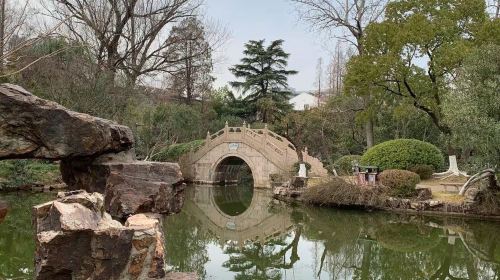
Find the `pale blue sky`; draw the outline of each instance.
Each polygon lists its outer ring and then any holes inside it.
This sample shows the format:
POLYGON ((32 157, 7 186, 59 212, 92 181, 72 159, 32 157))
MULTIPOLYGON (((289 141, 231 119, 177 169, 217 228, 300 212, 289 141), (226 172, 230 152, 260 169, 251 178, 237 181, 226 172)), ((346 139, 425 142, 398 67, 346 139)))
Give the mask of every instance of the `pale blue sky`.
POLYGON ((315 32, 311 32, 307 24, 298 20, 297 14, 293 5, 288 0, 207 0, 205 9, 208 17, 219 22, 229 30, 231 35, 223 50, 224 60, 215 68, 216 86, 221 86, 235 78, 227 69, 231 66, 238 63, 242 56, 244 45, 247 41, 252 40, 266 39, 267 42, 278 39, 285 39, 284 48, 290 55, 289 64, 290 68, 298 71, 300 73, 289 78, 289 85, 297 90, 309 90, 314 88, 314 83, 318 58, 323 57, 326 63, 328 56, 325 38, 315 32))

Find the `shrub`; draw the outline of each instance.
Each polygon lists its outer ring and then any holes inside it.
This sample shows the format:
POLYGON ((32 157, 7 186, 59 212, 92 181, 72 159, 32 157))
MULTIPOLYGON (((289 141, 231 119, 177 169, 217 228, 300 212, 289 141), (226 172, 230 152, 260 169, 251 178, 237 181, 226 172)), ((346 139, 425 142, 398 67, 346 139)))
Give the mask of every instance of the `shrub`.
MULTIPOLYGON (((294 173, 298 173, 300 168, 300 162, 295 162, 293 165, 293 169, 294 173)), ((306 170, 308 174, 309 172, 310 171, 312 167, 310 163, 306 162, 302 162, 306 165, 306 170)))
POLYGON ((419 175, 421 180, 431 179, 429 178, 431 178, 433 173, 434 173, 434 169, 433 166, 424 164, 420 164, 410 167, 408 170, 415 173, 419 175))
POLYGON ((352 168, 354 164, 359 163, 360 163, 361 159, 361 155, 346 155, 341 157, 334 162, 334 166, 338 174, 342 176, 347 175, 351 175, 352 173, 352 168))
POLYGON ((351 207, 359 207, 363 208, 370 207, 384 207, 386 197, 384 193, 385 192, 383 188, 369 188, 353 185, 340 178, 336 177, 323 184, 307 188, 303 193, 301 197, 305 203, 316 205, 351 207))
POLYGON ((374 165, 378 167, 382 170, 391 169, 402 169, 406 170, 412 166, 421 165, 430 165, 436 170, 441 169, 444 164, 444 158, 440 150, 435 146, 429 143, 413 139, 398 139, 381 143, 371 148, 362 156, 361 161, 362 165, 374 165))
POLYGON ((404 198, 408 198, 416 195, 416 186, 420 181, 419 175, 413 172, 405 170, 384 170, 379 176, 379 180, 382 185, 388 188, 388 192, 390 196, 404 198))
POLYGON ((184 143, 174 144, 162 150, 151 159, 157 161, 178 161, 181 156, 191 151, 195 151, 204 144, 204 140, 195 140, 190 142, 184 143))

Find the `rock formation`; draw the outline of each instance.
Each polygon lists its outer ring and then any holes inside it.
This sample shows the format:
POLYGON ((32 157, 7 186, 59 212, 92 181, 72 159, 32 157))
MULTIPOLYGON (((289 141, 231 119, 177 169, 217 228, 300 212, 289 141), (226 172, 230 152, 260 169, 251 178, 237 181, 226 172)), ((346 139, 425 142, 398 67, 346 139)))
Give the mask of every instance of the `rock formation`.
POLYGON ((85 189, 90 192, 98 192, 105 195, 105 209, 114 217, 121 219, 136 213, 151 212, 166 214, 171 214, 179 212, 183 204, 183 191, 182 176, 178 164, 170 163, 148 162, 122 159, 118 162, 115 157, 111 160, 100 158, 89 163, 78 161, 62 161, 61 166, 62 175, 71 190, 85 189))
POLYGON ((18 86, 3 83, 0 87, 0 159, 25 158, 34 158, 60 160, 63 179, 71 190, 83 189, 89 192, 98 192, 105 195, 105 209, 114 217, 122 219, 137 213, 152 212, 167 214, 179 212, 183 202, 183 193, 182 176, 178 164, 137 161, 133 150, 134 138, 130 128, 111 121, 71 111, 55 103, 37 97, 18 86))
MULTIPOLYGON (((71 111, 53 102, 38 98, 20 87, 3 83, 0 87, 0 160, 33 158, 55 160, 60 160, 63 179, 70 189, 75 191, 68 195, 62 195, 59 199, 33 208, 33 220, 36 236, 35 274, 38 279, 196 279, 194 274, 166 274, 164 267, 164 251, 160 217, 147 212, 166 214, 179 212, 183 203, 183 191, 182 176, 178 164, 137 161, 133 150, 134 138, 130 128, 111 121, 71 111), (123 226, 119 221, 113 220, 112 216, 126 222, 123 226)), ((6 213, 0 204, 0 219, 6 213)))
POLYGON ((18 86, 9 84, 1 84, 0 89, 0 159, 30 158, 51 159, 62 159, 80 157, 93 157, 107 153, 114 153, 130 149, 134 143, 134 138, 131 129, 111 121, 71 111, 55 103, 37 97, 18 86))
POLYGON ((113 219, 104 209, 104 197, 98 193, 90 194, 84 191, 78 191, 65 194, 60 193, 59 199, 33 207, 33 222, 36 233, 36 243, 35 266, 36 279, 126 279, 168 279, 172 279, 172 275, 168 275, 165 270, 164 247, 164 242, 161 224, 161 217, 154 214, 139 214, 129 217, 124 225, 113 219))

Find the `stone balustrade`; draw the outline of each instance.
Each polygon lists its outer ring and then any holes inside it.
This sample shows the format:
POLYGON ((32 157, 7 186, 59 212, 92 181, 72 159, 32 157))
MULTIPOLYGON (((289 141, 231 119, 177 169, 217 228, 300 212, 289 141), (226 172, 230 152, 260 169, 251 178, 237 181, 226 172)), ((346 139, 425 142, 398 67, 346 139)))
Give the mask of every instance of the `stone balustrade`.
MULTIPOLYGON (((215 183, 214 176, 215 170, 220 162, 225 158, 232 156, 241 158, 247 163, 252 171, 256 186, 263 187, 270 187, 269 175, 274 174, 285 174, 290 176, 292 171, 293 166, 298 160, 296 149, 292 143, 285 138, 268 129, 267 125, 262 129, 253 129, 245 124, 240 127, 231 127, 226 124, 224 128, 212 134, 208 132, 203 146, 198 149, 182 157, 180 163, 183 173, 185 177, 194 181, 206 183, 215 183)), ((321 162, 317 159, 309 155, 306 147, 302 153, 305 161, 312 165, 310 176, 327 176, 327 171, 323 167, 321 162)))

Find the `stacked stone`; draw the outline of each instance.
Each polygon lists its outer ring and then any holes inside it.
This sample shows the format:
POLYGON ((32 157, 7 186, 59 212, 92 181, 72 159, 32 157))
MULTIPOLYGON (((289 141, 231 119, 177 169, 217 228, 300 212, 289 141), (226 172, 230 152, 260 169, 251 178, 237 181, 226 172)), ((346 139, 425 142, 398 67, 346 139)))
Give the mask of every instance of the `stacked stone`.
POLYGON ((124 225, 113 219, 104 209, 104 199, 101 194, 82 191, 59 195, 59 199, 33 207, 33 221, 36 234, 36 246, 35 271, 38 279, 160 279, 165 277, 163 237, 160 217, 152 214, 139 214, 129 217, 124 225))
MULTIPOLYGON (((2 84, 0 88, 0 160, 33 158, 60 161, 63 180, 73 192, 56 200, 33 208, 33 220, 36 237, 36 279, 168 279, 182 279, 191 275, 165 275, 163 239, 160 217, 149 213, 171 214, 179 212, 183 204, 183 179, 178 165, 174 163, 145 162, 136 160, 134 150, 134 137, 130 128, 111 121, 71 111, 56 103, 39 98, 16 85, 2 84)), ((0 220, 4 214, 0 208, 0 220)))

